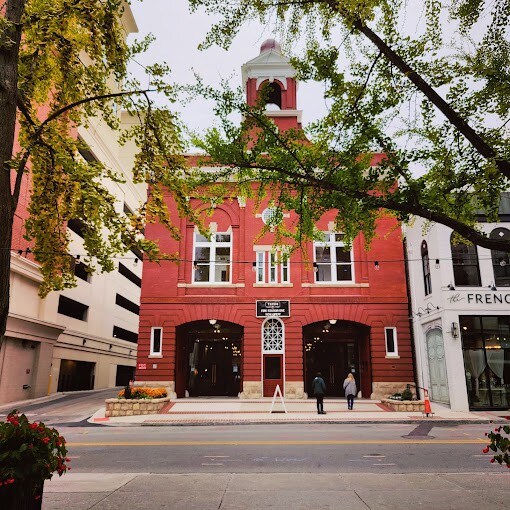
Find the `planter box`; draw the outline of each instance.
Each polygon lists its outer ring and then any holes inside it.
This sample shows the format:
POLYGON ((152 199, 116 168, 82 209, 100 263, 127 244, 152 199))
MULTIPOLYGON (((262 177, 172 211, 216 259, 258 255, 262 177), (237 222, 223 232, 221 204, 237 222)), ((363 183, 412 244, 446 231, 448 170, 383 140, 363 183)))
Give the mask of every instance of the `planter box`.
POLYGON ((399 412, 424 412, 425 410, 424 401, 402 401, 391 399, 382 399, 381 402, 385 405, 389 407, 393 410, 399 412))
POLYGON ((170 400, 169 396, 164 398, 154 399, 109 399, 105 400, 106 406, 105 416, 108 417, 129 416, 136 415, 157 414, 170 400))
POLYGON ((42 506, 42 501, 44 480, 36 482, 29 480, 26 480, 12 484, 0 486, 0 508, 7 510, 41 510, 42 506))

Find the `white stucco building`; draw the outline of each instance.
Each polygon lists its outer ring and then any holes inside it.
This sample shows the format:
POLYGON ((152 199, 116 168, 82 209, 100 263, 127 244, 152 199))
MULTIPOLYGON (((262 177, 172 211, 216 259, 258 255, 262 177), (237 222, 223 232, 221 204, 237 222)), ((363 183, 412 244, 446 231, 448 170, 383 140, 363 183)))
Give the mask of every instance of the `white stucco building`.
MULTIPOLYGON (((10 402, 43 396, 53 392, 104 388, 127 383, 133 376, 136 360, 142 268, 141 255, 131 252, 116 260, 116 270, 110 273, 89 275, 85 270, 83 262, 76 264, 77 288, 51 293, 43 300, 37 294, 42 278, 38 266, 26 252, 27 243, 22 236, 22 226, 30 193, 30 186, 28 180, 23 188, 14 231, 11 270, 11 300, 5 340, 0 351, 0 402, 10 402)), ((111 193, 116 197, 116 208, 119 213, 133 211, 146 200, 146 186, 132 182, 134 147, 130 145, 122 146, 118 144, 118 134, 96 119, 91 119, 87 127, 78 127, 78 136, 90 147, 81 156, 99 160, 124 177, 125 183, 107 183, 111 193)), ((79 222, 69 222, 71 239, 70 255, 84 254, 79 222)), ((122 20, 126 35, 138 31, 130 9, 127 5, 122 20)), ((132 121, 127 115, 119 113, 122 127, 132 121)))
MULTIPOLYGON (((405 232, 406 239, 417 377, 419 386, 429 389, 431 400, 450 405, 452 410, 463 411, 470 409, 507 409, 510 404, 510 265, 509 254, 464 244, 455 244, 451 229, 439 224, 427 225, 423 219, 417 219, 411 226, 407 226, 405 232)), ((503 193, 500 207, 500 223, 486 223, 480 217, 480 228, 492 237, 510 239, 510 193, 503 193)))

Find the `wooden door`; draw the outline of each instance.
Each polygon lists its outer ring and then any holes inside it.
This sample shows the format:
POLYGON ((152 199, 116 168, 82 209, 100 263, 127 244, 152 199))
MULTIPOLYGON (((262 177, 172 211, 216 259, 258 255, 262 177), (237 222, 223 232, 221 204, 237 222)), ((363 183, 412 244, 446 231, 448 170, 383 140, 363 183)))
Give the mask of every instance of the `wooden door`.
POLYGON ((278 384, 284 396, 283 375, 283 354, 264 354, 263 367, 264 372, 263 377, 263 395, 266 397, 272 397, 278 384))

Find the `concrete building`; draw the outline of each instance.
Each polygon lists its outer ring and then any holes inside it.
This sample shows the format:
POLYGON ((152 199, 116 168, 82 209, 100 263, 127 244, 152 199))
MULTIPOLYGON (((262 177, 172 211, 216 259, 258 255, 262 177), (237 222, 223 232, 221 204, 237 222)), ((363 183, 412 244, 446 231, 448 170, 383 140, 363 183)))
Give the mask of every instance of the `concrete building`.
MULTIPOLYGON (((37 294, 42 277, 38 265, 27 250, 31 246, 23 239, 24 221, 28 215, 27 208, 30 198, 30 175, 26 175, 15 219, 12 249, 11 276, 11 297, 6 336, 0 352, 0 402, 16 401, 43 396, 53 392, 103 388, 127 383, 133 376, 136 357, 142 265, 140 254, 131 253, 116 260, 117 272, 89 275, 77 256, 75 268, 78 284, 76 288, 51 293, 43 300, 37 294)), ((133 146, 121 147, 117 140, 118 134, 96 119, 90 119, 88 127, 78 127, 78 134, 90 149, 81 155, 88 159, 98 159, 123 176, 126 182, 121 184, 109 183, 109 189, 117 199, 116 206, 118 212, 134 210, 146 199, 146 186, 133 183, 131 169, 134 152, 133 146)), ((70 255, 84 254, 79 222, 69 222, 71 240, 70 255)), ((127 5, 122 20, 126 35, 138 31, 130 9, 127 5)), ((121 124, 131 123, 130 117, 121 116, 121 124)))
MULTIPOLYGON (((249 398, 272 396, 278 384, 286 398, 302 398, 309 394, 312 381, 317 371, 322 371, 330 396, 343 396, 342 383, 348 373, 354 373, 363 398, 386 396, 414 382, 412 355, 401 231, 394 218, 385 215, 378 220, 376 237, 369 252, 365 251, 363 236, 358 236, 350 250, 344 246, 342 233, 335 230, 335 210, 326 213, 316 225, 324 234, 323 240, 305 246, 307 257, 296 251, 287 260, 281 256, 289 247, 275 247, 275 236, 270 230, 260 237, 264 224, 270 222, 275 210, 267 201, 258 206, 253 200, 234 195, 216 207, 213 215, 204 221, 212 234, 210 238, 204 237, 193 224, 182 218, 180 226, 182 237, 179 241, 171 240, 162 225, 150 224, 145 232, 150 239, 159 239, 163 252, 180 254, 180 265, 166 261, 144 264, 140 318, 140 333, 136 377, 137 384, 165 385, 177 397, 210 395, 249 398)), ((267 113, 281 130, 301 128, 301 113, 297 108, 297 84, 294 71, 274 40, 262 43, 260 54, 242 67, 247 104, 254 105, 263 85, 270 87, 267 113)), ((295 219, 294 213, 284 211, 282 220, 290 225, 295 219)), ((178 213, 169 193, 165 198, 172 213, 178 213)), ((200 208, 205 204, 191 198, 193 207, 200 208)))
MULTIPOLYGON (((409 266, 409 282, 411 296, 418 385, 430 389, 431 400, 448 404, 454 411, 464 411, 470 409, 507 409, 510 403, 510 265, 509 254, 465 244, 456 244, 450 228, 437 224, 427 225, 422 219, 416 219, 412 226, 405 229, 409 266)), ((510 194, 503 193, 500 206, 500 223, 487 223, 481 215, 479 227, 492 237, 510 239, 510 194)))

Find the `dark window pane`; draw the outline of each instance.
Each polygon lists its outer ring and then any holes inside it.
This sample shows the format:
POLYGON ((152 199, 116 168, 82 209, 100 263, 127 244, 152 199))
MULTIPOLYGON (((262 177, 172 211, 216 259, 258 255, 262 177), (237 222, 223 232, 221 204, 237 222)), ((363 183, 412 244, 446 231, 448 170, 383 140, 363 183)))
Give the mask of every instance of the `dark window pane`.
POLYGON ((138 259, 142 261, 143 259, 143 253, 137 248, 131 248, 131 250, 130 250, 138 259))
POLYGON ((124 329, 114 325, 113 330, 113 337, 125 340, 133 343, 137 343, 138 339, 138 334, 124 329))
POLYGON ((345 249, 341 247, 336 247, 336 260, 337 262, 350 263, 351 261, 351 256, 350 251, 345 249))
POLYGON ((463 243, 453 244, 453 234, 451 240, 451 247, 455 284, 461 286, 480 286, 481 283, 476 246, 472 245, 467 245, 463 243))
POLYGON ((352 276, 351 267, 350 265, 337 265, 337 281, 348 281, 352 280, 352 276))
POLYGON ((153 353, 157 353, 161 352, 161 337, 162 329, 160 328, 154 328, 153 331, 153 347, 152 349, 153 353))
POLYGON ((120 274, 121 274, 130 281, 139 287, 141 287, 141 282, 142 282, 141 278, 140 278, 126 267, 126 266, 119 262, 119 266, 118 270, 120 274))
POLYGON ((386 341, 386 349, 388 353, 393 353, 395 352, 395 348, 394 331, 392 328, 387 328, 385 329, 386 341))
POLYGON ((230 248, 228 247, 217 247, 216 250, 216 257, 215 257, 217 262, 229 262, 230 260, 230 248))
POLYGON ((206 247, 196 247, 195 250, 195 260, 198 261, 205 262, 209 262, 210 260, 210 248, 206 247))
POLYGON ((265 379, 281 379, 281 357, 265 357, 265 369, 264 373, 265 375, 265 379))
POLYGON ((68 228, 74 232, 79 236, 82 238, 84 238, 85 225, 83 221, 79 219, 70 219, 68 222, 68 228))
POLYGON ((140 309, 139 305, 136 304, 124 297, 119 294, 116 294, 116 304, 121 307, 137 315, 139 315, 139 311, 140 309))
POLYGON ((198 264, 196 267, 194 274, 194 281, 197 282, 207 282, 209 281, 209 277, 210 271, 209 264, 198 264))
POLYGON ((216 242, 220 243, 229 243, 230 241, 230 234, 216 234, 216 242))
POLYGON ((82 263, 75 263, 74 270, 74 274, 79 278, 87 282, 90 282, 91 275, 86 264, 82 263))
POLYGON ((88 306, 76 301, 61 295, 60 297, 59 295, 58 313, 64 315, 80 320, 85 321, 87 320, 87 316, 88 306))
POLYGON ((424 280, 424 291, 425 295, 429 295, 432 291, 430 269, 430 263, 427 243, 423 240, 421 248, 422 264, 422 268, 424 280))

